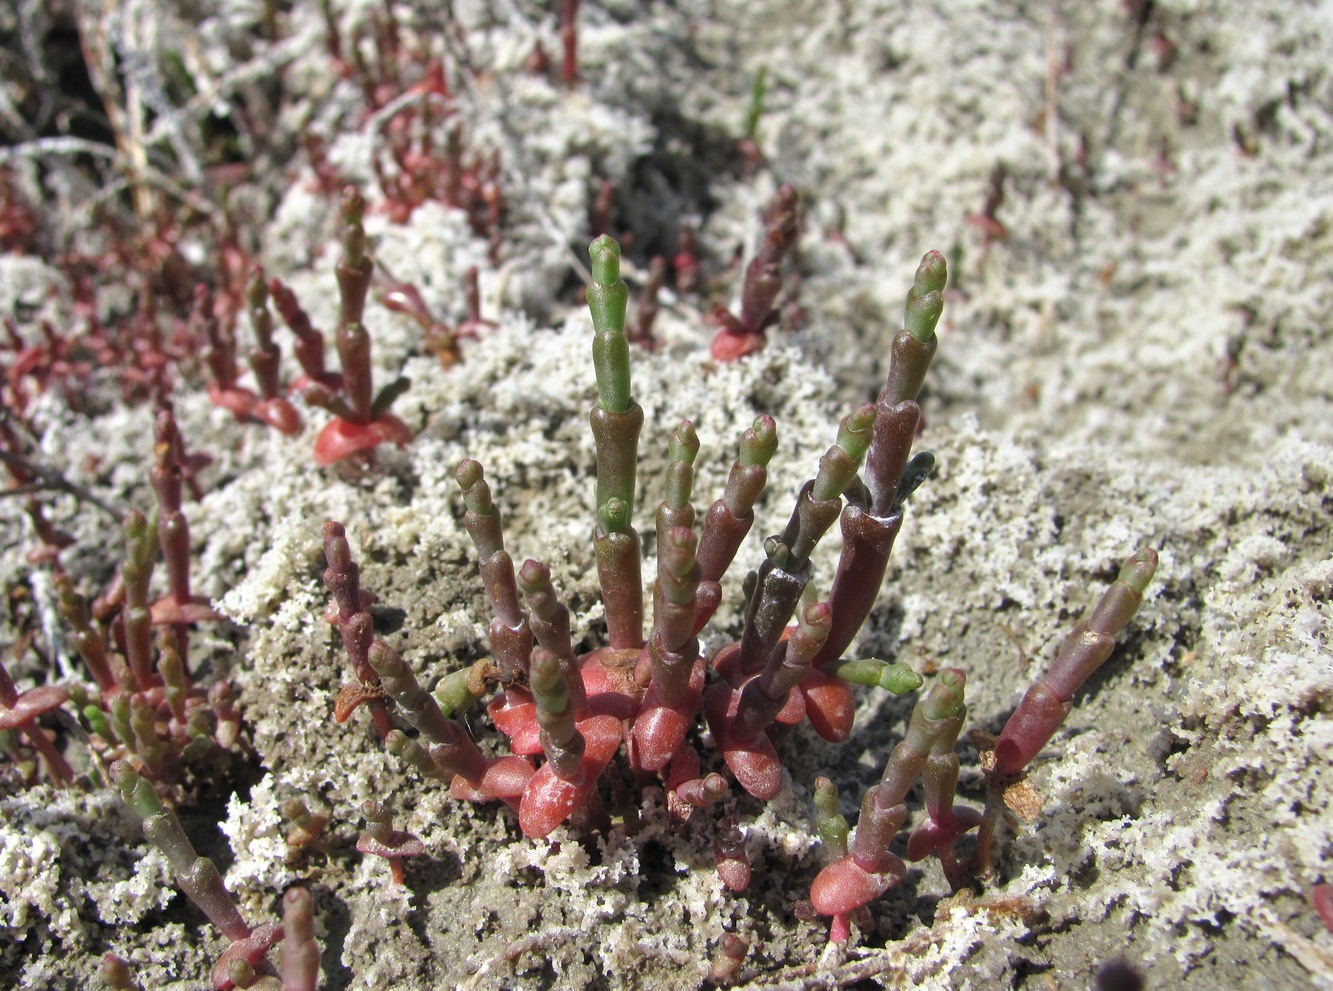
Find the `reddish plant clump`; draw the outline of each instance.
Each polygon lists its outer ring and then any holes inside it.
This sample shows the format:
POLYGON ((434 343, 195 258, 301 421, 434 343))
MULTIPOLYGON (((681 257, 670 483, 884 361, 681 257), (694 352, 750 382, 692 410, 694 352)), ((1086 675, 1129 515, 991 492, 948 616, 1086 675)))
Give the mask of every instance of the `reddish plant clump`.
MULTIPOLYGON (((628 290, 619 276, 619 245, 602 235, 591 246, 593 283, 588 286, 598 398, 590 413, 597 464, 593 545, 607 625, 605 645, 579 652, 546 566, 531 559, 518 568, 504 545, 502 520, 480 463, 466 459, 455 472, 464 500, 463 524, 475 546, 490 608, 490 658, 446 677, 428 693, 402 657, 374 634, 355 581, 356 567, 341 524, 325 524, 326 579, 338 602, 344 641, 387 747, 424 775, 448 783, 454 798, 502 801, 516 809, 523 835, 541 839, 565 824, 579 831, 603 829, 611 823, 599 782, 622 748, 633 779, 661 783, 672 820, 678 823, 725 798, 733 783, 760 802, 776 797, 787 775, 776 741, 804 721, 831 742, 846 739, 852 728, 855 683, 904 694, 922 687, 922 677, 901 663, 847 659, 844 654, 875 603, 908 497, 934 466, 929 454, 910 456, 921 414, 916 399, 935 349, 946 276, 944 258, 934 251, 924 256, 907 299, 904 330, 893 339, 891 370, 878 400, 850 412, 798 499, 786 527, 765 542, 766 559, 751 576, 741 640, 705 656, 698 636, 721 600, 721 580, 751 526, 777 440, 774 421, 763 416, 743 435, 725 492, 699 520, 691 501, 698 436, 688 420, 671 437, 665 496, 656 510, 657 566, 650 627, 645 635, 639 535, 631 523, 642 409, 632 400, 625 324, 628 290), (831 589, 822 601, 813 591, 811 553, 838 519, 844 541, 831 589), (508 756, 485 755, 457 717, 488 696, 490 721, 510 740, 508 756), (707 769, 691 738, 702 716, 725 774, 707 769), (396 712, 416 731, 386 729, 396 712)), ((815 786, 820 832, 835 858, 816 878, 810 892, 814 911, 832 917, 832 939, 847 939, 853 918, 906 874, 906 865, 888 848, 907 819, 909 792, 924 778, 927 815, 906 841, 910 860, 938 856, 952 885, 963 885, 968 872, 954 850, 961 837, 981 825, 987 855, 994 814, 953 804, 960 765, 955 749, 966 716, 964 671, 948 667, 916 705, 905 739, 891 753, 883 778, 865 797, 854 836, 837 809, 837 792, 825 778, 815 786)), ((1060 658, 1044 683, 1060 705, 1021 706, 997 745, 999 776, 1009 780, 1060 725, 1074 689, 1106 655, 1140 600, 1156 557, 1148 549, 1131 559, 1123 576, 1069 641, 1075 659, 1060 658)), ((739 823, 727 817, 714 833, 715 864, 726 887, 745 891, 752 873, 739 823)), ((759 313, 777 295, 772 254, 755 266, 765 290, 747 293, 746 313, 759 313)), ((794 217, 794 192, 781 199, 788 218, 794 217)))

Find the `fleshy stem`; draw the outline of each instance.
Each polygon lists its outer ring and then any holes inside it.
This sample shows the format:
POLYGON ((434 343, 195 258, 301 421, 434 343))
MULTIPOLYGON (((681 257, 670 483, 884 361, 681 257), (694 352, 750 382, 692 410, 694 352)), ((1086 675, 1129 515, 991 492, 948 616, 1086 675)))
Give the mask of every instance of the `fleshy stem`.
POLYGON ((804 488, 782 538, 790 553, 789 567, 798 571, 808 560, 815 546, 836 518, 841 508, 841 495, 856 476, 870 444, 876 416, 875 407, 868 402, 846 416, 841 423, 836 441, 821 458, 815 479, 804 488))
POLYGON ((997 739, 995 773, 1002 776, 1014 776, 1021 772, 1049 740, 1071 711, 1073 695, 1112 652, 1116 634, 1126 626, 1141 604, 1144 593, 1156 570, 1158 557, 1153 548, 1142 548, 1125 562, 1115 582, 1108 588, 1092 611, 1065 639, 1046 676, 1031 687, 997 739))
POLYGON ((801 487, 796 506, 781 538, 770 538, 765 545, 768 556, 758 571, 755 590, 747 612, 738 661, 741 672, 755 674, 767 661, 793 614, 802 593, 810 578, 809 557, 817 543, 838 516, 842 506, 841 494, 855 477, 869 445, 875 418, 875 406, 865 404, 843 418, 836 441, 821 459, 815 478, 801 487))
POLYGON ((905 695, 920 688, 923 682, 922 677, 904 662, 888 662, 878 659, 871 658, 846 661, 830 666, 827 671, 849 682, 869 687, 877 687, 896 695, 905 695))
POLYGON ((362 222, 365 206, 364 199, 354 185, 343 189, 340 206, 344 226, 341 235, 343 255, 335 270, 340 292, 341 307, 336 339, 342 368, 344 392, 353 415, 347 418, 352 422, 364 424, 372 421, 371 341, 363 323, 365 301, 370 287, 374 268, 373 262, 366 254, 366 234, 362 222))
POLYGON ((750 739, 768 727, 786 703, 790 691, 806 677, 810 670, 811 661, 828 635, 831 613, 828 603, 821 602, 808 605, 799 616, 798 625, 786 642, 775 646, 764 669, 745 683, 742 689, 734 726, 735 735, 741 739, 750 739))
POLYGON ((537 720, 540 727, 540 742, 554 772, 562 779, 577 784, 582 782, 581 762, 586 748, 584 737, 576 727, 568 682, 561 668, 558 656, 540 647, 533 652, 530 685, 537 708, 537 720))
MULTIPOLYGON (((701 574, 696 558, 697 541, 693 528, 696 513, 690 501, 694 477, 693 462, 699 450, 699 439, 691 421, 682 421, 670 441, 666 493, 656 512, 657 575, 653 585, 653 622, 648 645, 639 662, 648 666, 648 688, 632 732, 632 751, 637 765, 648 771, 666 769, 681 749, 687 729, 695 714, 703 673, 696 634, 697 596, 701 574)), ((686 789, 681 798, 711 798, 713 792, 704 790, 701 782, 686 789)), ((684 786, 684 777, 671 783, 684 786)))
POLYGON ((759 252, 747 267, 743 284, 740 323, 746 333, 761 334, 775 317, 774 303, 782 287, 781 263, 796 238, 799 196, 790 184, 783 184, 763 215, 764 237, 759 252))
POLYGON ((634 504, 638 440, 643 421, 642 408, 632 400, 628 342, 625 335, 625 315, 629 290, 620 277, 620 249, 615 240, 604 234, 593 241, 589 249, 593 281, 586 290, 594 327, 593 356, 599 399, 589 415, 596 451, 597 475, 596 495, 597 515, 594 544, 612 648, 640 648, 643 643, 642 582, 638 536, 630 522, 634 504))
MULTIPOLYGON (((839 943, 849 936, 849 914, 883 894, 906 875, 906 865, 889 847, 907 816, 906 796, 924 770, 941 737, 956 732, 964 711, 962 701, 964 678, 959 669, 946 669, 927 694, 914 707, 905 738, 892 750, 880 782, 867 791, 847 854, 825 867, 812 884, 811 899, 817 912, 833 916, 831 939, 839 943)), ((821 818, 829 818, 831 828, 837 829, 831 813, 821 812, 821 818)))
POLYGON ((833 625, 828 640, 813 664, 820 669, 840 658, 863 625, 877 599, 892 547, 903 521, 903 501, 930 470, 934 461, 928 454, 918 455, 909 470, 908 460, 922 414, 916 399, 938 343, 934 331, 942 309, 948 267, 941 253, 933 251, 923 256, 907 298, 904 330, 894 337, 887 382, 876 403, 873 436, 865 456, 864 491, 855 486, 840 519, 843 546, 829 600, 833 610, 833 625))
POLYGON ((0 659, 0 736, 15 732, 21 733, 42 758, 52 779, 61 785, 73 782, 75 772, 42 727, 37 724, 38 717, 62 706, 70 696, 68 690, 60 686, 44 685, 20 693, 4 663, 0 659))
POLYGON ((905 307, 905 328, 892 341, 890 367, 885 386, 877 400, 878 417, 886 421, 878 426, 866 463, 866 484, 871 496, 870 507, 875 516, 888 517, 898 500, 898 486, 920 415, 916 401, 937 346, 935 328, 942 311, 944 290, 947 282, 947 264, 943 255, 936 250, 924 256, 917 270, 905 307))
POLYGON ((1007 791, 1023 777, 1028 764, 1042 749, 1071 713, 1073 696, 1092 673, 1108 658, 1114 647, 1115 637, 1135 614, 1158 565, 1157 551, 1145 546, 1129 558, 1122 567, 1117 578, 1103 594, 1094 608, 1067 636, 1046 675, 1030 687, 995 742, 992 767, 988 768, 988 792, 984 818, 978 836, 978 861, 982 875, 990 872, 993 837, 1007 791))
POLYGON ((188 623, 215 617, 206 599, 192 597, 190 577, 190 534, 188 521, 182 509, 182 488, 186 474, 184 445, 170 405, 165 403, 157 412, 154 422, 154 464, 150 471, 150 481, 158 501, 157 535, 168 577, 169 597, 154 607, 154 620, 171 623, 175 630, 178 648, 188 670, 188 623))
POLYGON ((821 776, 816 779, 814 801, 817 814, 817 828, 822 841, 835 860, 847 855, 850 830, 848 822, 839 810, 839 798, 837 789, 829 777, 821 776))
POLYGON ((690 501, 694 478, 693 462, 699 450, 699 439, 691 421, 683 421, 671 438, 666 493, 656 512, 658 572, 654 588, 653 632, 650 643, 655 681, 663 680, 658 699, 669 706, 678 701, 697 653, 697 644, 691 646, 695 632, 696 596, 701 574, 696 558, 697 542, 692 529, 696 513, 690 501), (668 689, 666 682, 680 682, 668 689))
POLYGON ((658 547, 658 576, 654 586, 654 606, 653 631, 648 646, 652 670, 651 682, 656 703, 674 709, 683 701, 699 647, 695 634, 696 599, 700 573, 695 555, 697 543, 693 531, 686 526, 676 526, 661 536, 658 547))
POLYGON ((628 341, 624 337, 625 318, 628 300, 628 287, 620 277, 620 246, 610 235, 600 235, 589 247, 593 282, 587 287, 586 294, 595 332, 593 351, 595 370, 601 408, 609 412, 625 412, 632 404, 628 341))
POLYGON ((67 575, 60 573, 53 578, 60 613, 72 631, 71 641, 92 675, 104 698, 120 690, 120 686, 114 675, 106 649, 105 638, 93 622, 86 600, 77 591, 67 575))
POLYGON ((403 860, 408 857, 425 855, 426 850, 421 840, 410 833, 393 828, 392 813, 378 800, 368 800, 361 806, 367 827, 357 841, 357 850, 363 854, 382 857, 388 862, 394 883, 401 886, 405 884, 403 860))
POLYGON ((247 940, 253 932, 241 916, 225 887, 217 868, 209 858, 199 856, 186 836, 174 812, 162 805, 151 783, 137 772, 128 761, 116 761, 111 768, 111 776, 127 806, 141 820, 145 836, 166 855, 182 890, 233 943, 247 940))
POLYGON ((701 570, 700 603, 695 627, 696 633, 709 620, 719 604, 721 591, 720 580, 727 570, 754 522, 753 508, 766 485, 768 464, 777 449, 777 433, 775 419, 766 415, 756 419, 740 438, 738 459, 732 465, 723 496, 716 500, 705 515, 698 550, 698 558, 701 570))
POLYGON ((188 603, 191 595, 189 572, 189 536, 188 523, 182 514, 182 471, 176 456, 179 445, 175 421, 170 407, 165 407, 156 414, 154 424, 155 438, 154 463, 150 473, 150 480, 157 498, 159 513, 157 531, 167 569, 171 597, 179 606, 188 603))
POLYGON ((125 637, 125 655, 133 683, 130 688, 136 691, 145 691, 153 685, 152 662, 152 623, 149 599, 149 585, 157 554, 156 527, 139 511, 131 510, 121 522, 126 542, 125 559, 121 567, 121 576, 125 591, 125 605, 122 613, 125 637))
POLYGON ((558 602, 548 566, 533 560, 527 560, 519 570, 518 582, 529 608, 529 625, 538 644, 557 657, 568 686, 571 709, 576 720, 586 716, 586 694, 572 642, 569 608, 558 602))
POLYGON ((268 306, 268 291, 262 266, 254 265, 250 271, 245 288, 249 319, 256 338, 256 344, 249 354, 249 359, 262 398, 270 400, 280 397, 280 381, 279 377, 281 354, 273 339, 273 321, 268 306))
POLYGON ((494 506, 482 467, 478 462, 467 458, 457 467, 455 477, 465 497, 464 525, 478 551, 481 574, 493 614, 489 626, 489 640, 503 679, 510 681, 527 673, 533 644, 533 634, 520 604, 513 560, 503 546, 502 518, 498 508, 494 506))
POLYGON ((313 900, 307 888, 296 887, 287 891, 283 898, 283 923, 284 937, 280 954, 283 991, 316 991, 320 965, 320 948, 314 937, 313 900))
POLYGON ((933 852, 938 855, 947 880, 955 891, 963 886, 964 878, 956 857, 955 846, 957 839, 982 821, 981 812, 970 808, 954 809, 955 793, 960 767, 955 749, 959 733, 967 715, 967 708, 964 703, 965 675, 960 669, 950 668, 941 672, 938 683, 943 689, 943 713, 922 773, 928 816, 913 832, 908 841, 908 860, 917 861, 933 852))
POLYGON ((306 311, 302 308, 294 293, 285 283, 275 277, 269 280, 268 286, 275 308, 295 337, 294 353, 304 373, 311 382, 317 382, 335 390, 341 388, 340 378, 327 372, 326 365, 325 343, 322 335, 315 330, 306 311))
POLYGON ((924 770, 937 741, 952 730, 955 736, 966 710, 963 701, 965 675, 959 668, 946 668, 913 710, 905 738, 891 752, 879 784, 871 788, 863 802, 862 817, 858 822, 850 852, 860 867, 871 872, 882 871, 886 862, 901 862, 888 851, 889 844, 906 818, 906 795, 924 770))
POLYGON ((225 391, 235 388, 238 372, 236 356, 236 341, 230 328, 222 325, 214 312, 212 292, 206 284, 200 283, 195 286, 190 317, 190 326, 196 340, 203 340, 205 344, 204 361, 212 378, 220 390, 225 391))
MULTIPOLYGON (((368 651, 368 662, 378 676, 385 691, 397 703, 408 722, 431 743, 425 751, 439 772, 432 775, 449 780, 457 774, 471 784, 478 784, 486 768, 486 760, 462 724, 444 714, 436 698, 421 687, 414 673, 388 644, 381 640, 374 640, 368 651)), ((392 751, 395 745, 386 738, 392 751)))
POLYGON ((343 645, 358 683, 366 692, 365 702, 370 706, 373 721, 378 734, 383 740, 393 728, 378 678, 369 662, 368 655, 373 638, 373 618, 363 607, 362 594, 359 584, 359 567, 353 558, 343 525, 330 520, 323 525, 323 545, 327 566, 323 574, 324 583, 333 595, 338 609, 338 628, 343 645))

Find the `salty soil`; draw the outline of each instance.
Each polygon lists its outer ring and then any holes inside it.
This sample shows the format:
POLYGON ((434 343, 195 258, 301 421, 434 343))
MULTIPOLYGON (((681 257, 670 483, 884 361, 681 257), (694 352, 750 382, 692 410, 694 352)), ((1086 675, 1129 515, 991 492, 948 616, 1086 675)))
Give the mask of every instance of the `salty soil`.
MULTIPOLYGON (((258 261, 291 284, 321 328, 335 321, 334 198, 318 190, 301 130, 321 137, 339 174, 366 187, 373 255, 450 324, 464 317, 463 272, 478 265, 488 329, 445 371, 411 321, 372 302, 367 315, 383 380, 403 372, 413 386, 394 408, 418 434, 362 475, 315 468, 309 454, 322 412, 294 439, 232 420, 186 375, 173 396, 188 446, 213 455, 200 501, 188 501, 198 586, 228 618, 193 637, 204 677, 230 680, 245 716, 245 742, 226 768, 192 780, 180 816, 252 922, 276 918, 282 891, 301 882, 315 894, 324 988, 702 988, 724 931, 752 943, 735 983, 748 987, 1086 988, 1104 961, 1129 959, 1155 988, 1333 988, 1333 940, 1308 901, 1312 885, 1333 879, 1333 658, 1328 641, 1333 610, 1333 74, 1333 11, 1321 3, 811 3, 584 3, 579 13, 580 82, 560 86, 558 20, 543 4, 461 2, 449 26, 395 3, 410 45, 442 57, 469 145, 498 155, 507 207, 496 261, 460 212, 427 202, 402 224, 384 213, 372 161, 385 124, 332 68, 320 3, 280 4, 278 41, 267 41, 258 4, 126 2, 0 13, 8 113, 32 73, 32 32, 109 25, 125 65, 174 66, 232 110, 269 106, 271 120, 236 125, 256 164, 227 194, 258 261), (1112 660, 1090 683, 1033 779, 1046 804, 1040 820, 1004 835, 995 882, 952 897, 937 865, 917 866, 838 950, 796 910, 824 859, 813 830, 812 781, 830 775, 850 816, 901 732, 911 701, 865 693, 851 740, 832 748, 805 731, 786 741, 788 786, 770 806, 733 797, 755 873, 743 896, 726 892, 712 868, 713 814, 672 830, 656 787, 608 795, 621 818, 607 836, 525 840, 508 810, 458 804, 381 749, 364 715, 339 728, 329 714, 346 669, 322 610, 320 524, 344 521, 376 602, 376 627, 429 682, 486 654, 485 606, 451 471, 465 455, 484 462, 516 556, 545 560, 589 644, 603 632, 591 551, 590 324, 574 287, 594 204, 605 179, 632 278, 695 222, 704 288, 665 295, 657 351, 634 353, 635 396, 645 409, 640 520, 659 499, 669 431, 688 416, 702 436, 696 502, 719 493, 739 431, 761 412, 776 416, 782 441, 743 566, 753 565, 847 410, 877 392, 915 264, 929 247, 947 255, 952 278, 919 448, 935 451, 940 469, 914 497, 881 599, 854 652, 967 670, 971 725, 996 731, 1066 631, 1138 545, 1160 548, 1159 576, 1112 660), (735 298, 763 205, 782 181, 804 197, 798 295, 765 351, 734 366, 711 362, 704 313, 735 298), (362 801, 380 797, 428 848, 395 887, 384 864, 355 853, 362 801), (320 848, 291 854, 279 805, 298 795, 333 819, 320 848), (755 78, 766 82, 751 155, 740 148, 755 78), (545 77, 525 65, 539 39, 556 64, 545 77)), ((201 988, 224 940, 176 890, 165 860, 94 772, 71 719, 56 730, 85 775, 71 790, 28 784, 7 764, 0 785, 0 985, 36 989, 89 987, 104 952, 125 957, 143 988, 201 988)), ((45 458, 110 502, 149 509, 150 405, 121 403, 115 383, 95 381, 79 412, 51 391, 31 410, 45 458)), ((39 645, 6 656, 22 685, 82 677, 51 613, 50 569, 26 562, 35 538, 15 499, 2 502, 3 643, 39 645)), ((17 248, 0 259, 0 309, 26 336, 76 319, 53 256, 17 248)), ((50 517, 79 540, 61 559, 84 592, 100 591, 119 562, 111 518, 67 496, 50 499, 50 517)), ((16 184, 77 242, 93 190, 66 183, 29 138, 0 154, 16 184)), ((185 194, 221 205, 224 180, 182 167, 161 202, 179 210, 185 194)), ((739 573, 706 639, 715 648, 739 632, 739 573)), ((377 4, 332 2, 345 44, 371 21, 377 4)), ((964 745, 961 802, 980 803, 976 754, 964 745)), ((197 127, 155 149, 153 161, 186 161, 197 127)), ((203 271, 216 244, 194 234, 182 249, 203 271)), ((92 76, 112 105, 137 92, 92 76)), ((121 313, 126 293, 106 286, 98 305, 121 313)), ((833 539, 815 563, 826 582, 837 550, 833 539)))

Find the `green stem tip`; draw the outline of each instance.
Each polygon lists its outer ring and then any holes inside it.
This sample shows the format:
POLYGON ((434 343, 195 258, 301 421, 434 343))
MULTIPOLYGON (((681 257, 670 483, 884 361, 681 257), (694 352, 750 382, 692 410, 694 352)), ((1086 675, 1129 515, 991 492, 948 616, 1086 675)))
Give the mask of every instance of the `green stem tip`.
POLYGON ((602 234, 589 247, 593 281, 587 288, 586 295, 595 330, 593 356, 601 407, 609 412, 622 412, 630 409, 631 395, 628 343, 625 332, 625 318, 628 299, 628 287, 620 277, 620 247, 613 238, 602 234))
POLYGON ((943 295, 947 279, 947 265, 944 257, 938 250, 932 250, 924 256, 915 274, 913 287, 908 294, 905 313, 905 327, 912 336, 921 343, 927 343, 935 336, 935 329, 943 309, 943 295))

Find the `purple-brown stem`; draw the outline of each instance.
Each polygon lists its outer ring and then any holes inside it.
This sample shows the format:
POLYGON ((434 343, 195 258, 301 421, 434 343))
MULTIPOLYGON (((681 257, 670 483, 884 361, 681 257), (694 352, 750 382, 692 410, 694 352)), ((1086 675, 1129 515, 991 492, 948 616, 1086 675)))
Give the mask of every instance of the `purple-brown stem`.
POLYGON ((1067 636, 1047 675, 1031 687, 997 739, 995 774, 1008 778, 1019 774, 1045 745, 1071 711, 1073 695, 1112 652, 1116 635, 1135 614, 1156 569, 1158 558, 1153 548, 1143 548, 1130 558, 1122 568, 1116 581, 1108 588, 1090 614, 1067 636))
POLYGON ((704 518, 697 555, 701 570, 700 603, 695 632, 711 617, 720 600, 720 580, 729 567, 754 522, 753 508, 767 482, 767 465, 777 448, 776 424, 771 416, 761 416, 741 435, 739 457, 732 465, 723 496, 714 502, 704 518))
POLYGON ((272 316, 268 308, 268 289, 264 279, 264 269, 256 264, 251 269, 245 289, 249 317, 256 340, 256 346, 250 352, 249 361, 259 387, 260 396, 269 400, 280 398, 280 372, 281 353, 273 339, 273 325, 272 316))
POLYGON ((742 739, 751 738, 769 727, 786 702, 789 694, 809 673, 812 659, 828 635, 832 612, 827 603, 813 603, 799 615, 799 624, 784 644, 775 647, 764 670, 744 683, 734 725, 735 736, 742 739))
POLYGON ((579 74, 577 52, 577 22, 580 0, 563 0, 560 21, 560 33, 563 56, 561 70, 562 81, 567 88, 573 88, 577 83, 579 74))
POLYGON ((323 529, 323 545, 327 566, 323 574, 324 583, 333 595, 338 608, 338 627, 341 640, 358 683, 366 691, 353 706, 363 701, 369 705, 377 733, 383 740, 393 728, 387 707, 382 697, 382 688, 368 658, 374 634, 372 617, 363 607, 363 600, 359 582, 359 567, 353 559, 344 528, 339 522, 327 521, 323 529))
POLYGON ((1007 790, 1022 778, 1030 761, 1043 749, 1071 712, 1073 695, 1112 652, 1117 634, 1135 614, 1159 563, 1156 551, 1145 546, 1128 559, 1089 615, 1066 637, 1048 673, 1030 687, 994 743, 994 763, 988 773, 987 801, 978 837, 978 863, 982 875, 990 872, 994 833, 1002 811, 1007 790))
POLYGON ((105 639, 101 632, 94 624, 86 600, 78 593, 67 575, 59 572, 54 579, 60 612, 71 630, 71 642, 88 668, 104 697, 119 690, 120 686, 113 673, 107 653, 105 639))
POLYGON ((519 571, 517 579, 529 608, 529 625, 537 644, 557 657, 567 682, 571 707, 576 719, 582 719, 586 714, 586 694, 572 642, 569 610, 557 599, 548 568, 539 562, 527 559, 519 571))
POLYGON ((796 239, 799 200, 795 189, 788 184, 783 184, 764 213, 764 236, 758 253, 747 267, 743 284, 740 323, 745 333, 761 333, 776 317, 774 305, 782 286, 781 263, 796 239))
POLYGON ((320 948, 314 937, 313 900, 308 890, 299 886, 287 891, 283 898, 283 926, 284 936, 280 954, 283 991, 316 991, 320 965, 320 948))
POLYGON ((294 353, 305 375, 313 382, 319 382, 332 388, 341 387, 336 376, 330 376, 326 369, 326 351, 324 338, 313 326, 306 311, 302 308, 293 291, 275 276, 269 280, 268 286, 275 308, 295 337, 294 353))
POLYGON ((465 505, 464 524, 478 552, 481 573, 493 614, 489 627, 489 637, 495 659, 504 680, 511 680, 527 672, 533 644, 533 634, 519 600, 519 591, 512 559, 503 546, 501 513, 493 504, 482 466, 474 460, 466 459, 456 469, 455 478, 463 492, 465 505))
POLYGON ((36 720, 43 714, 57 708, 68 699, 68 690, 54 686, 42 686, 20 693, 4 663, 0 660, 0 731, 19 731, 43 760, 52 779, 58 784, 68 784, 74 780, 74 771, 36 720))

